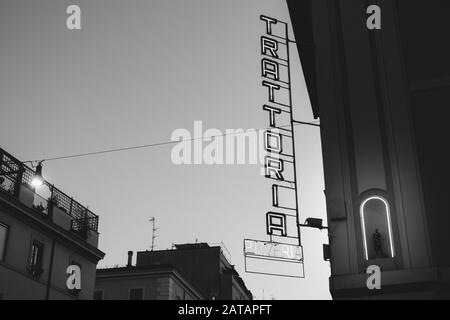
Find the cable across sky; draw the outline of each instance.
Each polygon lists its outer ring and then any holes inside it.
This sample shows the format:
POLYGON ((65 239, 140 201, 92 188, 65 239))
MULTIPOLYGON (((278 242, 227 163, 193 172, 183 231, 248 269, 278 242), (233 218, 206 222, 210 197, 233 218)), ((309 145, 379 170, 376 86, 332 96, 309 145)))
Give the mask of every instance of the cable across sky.
MULTIPOLYGON (((45 162, 60 160, 93 156, 111 153, 121 152, 133 150, 144 149, 163 146, 168 145, 191 141, 202 140, 227 136, 228 135, 237 135, 241 133, 248 133, 249 130, 242 132, 229 134, 225 133, 220 135, 216 135, 204 137, 204 136, 195 138, 178 140, 173 140, 142 145, 133 146, 110 149, 95 151, 90 152, 67 155, 48 157, 42 159, 25 161, 26 162, 36 163, 47 161, 45 162)), ((297 121, 293 122, 292 126, 303 125, 307 125, 316 127, 320 127, 319 120, 315 121, 309 122, 297 121)), ((273 129, 271 126, 266 128, 252 129, 249 131, 258 131, 273 129)), ((286 125, 278 126, 279 128, 290 127, 291 123, 286 125)))

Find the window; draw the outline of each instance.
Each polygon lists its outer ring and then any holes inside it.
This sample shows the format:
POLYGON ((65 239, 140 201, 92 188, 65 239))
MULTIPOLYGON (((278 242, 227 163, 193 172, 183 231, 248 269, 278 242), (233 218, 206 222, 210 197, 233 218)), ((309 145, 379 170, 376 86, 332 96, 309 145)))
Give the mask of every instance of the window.
POLYGON ((33 276, 39 278, 43 271, 42 269, 42 265, 43 255, 44 245, 40 242, 36 240, 34 240, 32 244, 31 252, 28 272, 33 276))
POLYGON ((360 212, 363 238, 364 252, 366 260, 388 258, 393 258, 395 254, 389 204, 387 200, 379 196, 370 196, 361 203, 360 212))
POLYGON ((129 290, 129 300, 143 300, 143 288, 133 288, 129 290))
POLYGON ((1 223, 0 224, 0 261, 3 261, 6 249, 7 238, 8 234, 8 227, 5 225, 1 223))
POLYGON ((93 300, 104 300, 104 294, 103 290, 96 290, 95 292, 94 290, 94 295, 93 300))

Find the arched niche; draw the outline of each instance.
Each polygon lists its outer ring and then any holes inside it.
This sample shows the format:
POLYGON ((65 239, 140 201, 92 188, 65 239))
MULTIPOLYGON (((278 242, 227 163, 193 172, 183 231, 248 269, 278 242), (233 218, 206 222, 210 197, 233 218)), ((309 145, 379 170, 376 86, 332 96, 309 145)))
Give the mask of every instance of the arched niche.
POLYGON ((373 195, 366 198, 361 202, 360 209, 360 215, 362 230, 364 251, 365 259, 368 260, 388 258, 393 258, 395 255, 395 251, 392 228, 391 216, 389 202, 384 197, 373 195))

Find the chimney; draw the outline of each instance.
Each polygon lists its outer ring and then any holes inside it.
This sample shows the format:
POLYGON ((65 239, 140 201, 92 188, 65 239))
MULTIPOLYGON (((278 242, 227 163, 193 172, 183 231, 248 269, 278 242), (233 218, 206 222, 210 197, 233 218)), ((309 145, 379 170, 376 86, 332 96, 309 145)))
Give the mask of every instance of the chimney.
POLYGON ((133 255, 133 251, 128 251, 128 260, 127 267, 132 267, 132 261, 133 255))

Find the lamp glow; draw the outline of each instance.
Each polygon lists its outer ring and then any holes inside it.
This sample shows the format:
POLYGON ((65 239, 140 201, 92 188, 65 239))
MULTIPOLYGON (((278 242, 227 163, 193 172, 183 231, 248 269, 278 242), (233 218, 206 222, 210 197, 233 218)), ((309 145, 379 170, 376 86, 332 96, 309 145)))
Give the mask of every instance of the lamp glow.
POLYGON ((42 175, 42 162, 41 162, 37 165, 35 173, 31 182, 31 185, 34 187, 39 187, 43 185, 44 181, 42 175))

